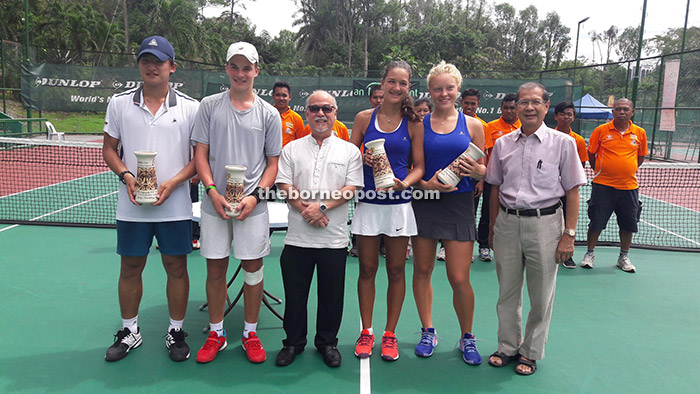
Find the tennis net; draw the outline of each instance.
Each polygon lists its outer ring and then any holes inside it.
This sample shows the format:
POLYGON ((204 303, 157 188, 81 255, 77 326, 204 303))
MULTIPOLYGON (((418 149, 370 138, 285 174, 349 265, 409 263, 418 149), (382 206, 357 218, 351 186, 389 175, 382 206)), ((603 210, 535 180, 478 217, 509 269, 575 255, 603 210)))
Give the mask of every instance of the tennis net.
MULTIPOLYGON (((115 227, 116 202, 119 183, 116 175, 111 172, 102 159, 101 144, 9 138, 0 138, 0 223, 23 224, 37 224, 100 227, 115 227)), ((638 233, 633 237, 633 246, 671 250, 700 251, 700 164, 670 163, 644 163, 639 170, 640 197, 643 207, 638 233)), ((592 171, 587 167, 588 184, 581 187, 581 205, 577 233, 577 243, 585 242, 588 222, 586 202, 590 195, 592 171)), ((620 239, 614 214, 598 241, 603 245, 617 245, 620 239)))
POLYGON ((108 168, 102 157, 102 145, 98 143, 88 143, 0 137, 0 223, 38 224, 101 227, 116 227, 116 206, 118 186, 118 179, 108 168))

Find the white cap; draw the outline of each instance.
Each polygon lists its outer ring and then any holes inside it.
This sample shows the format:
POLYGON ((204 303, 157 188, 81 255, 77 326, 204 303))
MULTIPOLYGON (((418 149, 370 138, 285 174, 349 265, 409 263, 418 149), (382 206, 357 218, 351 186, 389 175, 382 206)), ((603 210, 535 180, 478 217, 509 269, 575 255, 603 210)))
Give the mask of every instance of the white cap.
POLYGON ((258 63, 258 53, 256 49, 252 44, 245 42, 237 42, 230 45, 227 51, 226 58, 227 63, 233 56, 238 55, 242 55, 246 57, 252 64, 258 63))

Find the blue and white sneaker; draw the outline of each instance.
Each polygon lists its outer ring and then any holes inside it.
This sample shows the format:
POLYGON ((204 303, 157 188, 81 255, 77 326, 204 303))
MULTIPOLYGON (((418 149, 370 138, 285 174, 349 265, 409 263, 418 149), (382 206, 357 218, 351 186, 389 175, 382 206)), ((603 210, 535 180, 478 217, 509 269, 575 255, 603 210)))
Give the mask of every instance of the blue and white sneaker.
POLYGON ((476 346, 476 340, 474 336, 469 333, 465 333, 464 338, 460 339, 458 346, 459 351, 463 353, 463 359, 467 364, 474 365, 478 365, 482 363, 482 359, 478 350, 476 346))
POLYGON ((416 355, 420 357, 428 357, 432 356, 434 349, 438 344, 438 337, 434 328, 421 328, 421 338, 419 344, 416 346, 415 351, 416 355))
POLYGON ((488 262, 492 261, 491 254, 491 249, 486 247, 482 248, 479 248, 479 259, 484 262, 488 262))

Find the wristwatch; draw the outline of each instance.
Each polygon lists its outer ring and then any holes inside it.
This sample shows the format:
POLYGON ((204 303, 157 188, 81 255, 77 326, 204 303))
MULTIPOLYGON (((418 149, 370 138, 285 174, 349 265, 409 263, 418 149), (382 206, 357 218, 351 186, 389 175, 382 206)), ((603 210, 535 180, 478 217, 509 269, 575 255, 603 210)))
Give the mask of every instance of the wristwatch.
POLYGON ((565 229, 563 233, 572 237, 575 237, 576 233, 576 230, 574 229, 565 229))
POLYGON ((119 174, 119 178, 120 182, 126 185, 126 183, 125 178, 124 178, 126 174, 131 174, 133 178, 134 176, 134 174, 127 170, 125 171, 124 171, 119 174))
POLYGON ((322 212, 326 212, 327 208, 327 204, 326 206, 325 202, 322 201, 319 203, 320 207, 320 211, 322 212))

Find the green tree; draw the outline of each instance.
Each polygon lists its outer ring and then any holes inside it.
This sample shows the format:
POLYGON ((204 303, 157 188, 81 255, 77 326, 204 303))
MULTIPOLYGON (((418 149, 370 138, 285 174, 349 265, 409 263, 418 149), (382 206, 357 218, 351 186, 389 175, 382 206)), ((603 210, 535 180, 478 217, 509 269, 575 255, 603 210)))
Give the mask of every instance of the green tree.
MULTIPOLYGON (((619 34, 614 44, 616 53, 620 56, 620 60, 632 60, 637 58, 639 45, 639 26, 635 27, 626 27, 623 32, 619 34)), ((644 39, 642 48, 643 52, 651 47, 649 39, 644 39)))
MULTIPOLYGON (((33 43, 44 48, 43 59, 57 63, 69 63, 75 61, 83 61, 87 51, 101 51, 104 45, 105 50, 119 50, 123 49, 121 41, 121 29, 110 25, 104 15, 94 10, 91 6, 73 2, 66 3, 58 1, 52 1, 47 4, 46 9, 38 8, 37 21, 33 29, 35 33, 33 43)), ((91 58, 86 62, 93 65, 97 62, 91 58)))
POLYGON ((544 69, 548 69, 552 67, 558 67, 563 59, 564 54, 570 47, 569 28, 562 25, 559 16, 556 12, 549 12, 545 19, 540 22, 539 29, 539 35, 542 41, 542 46, 544 54, 544 69))

